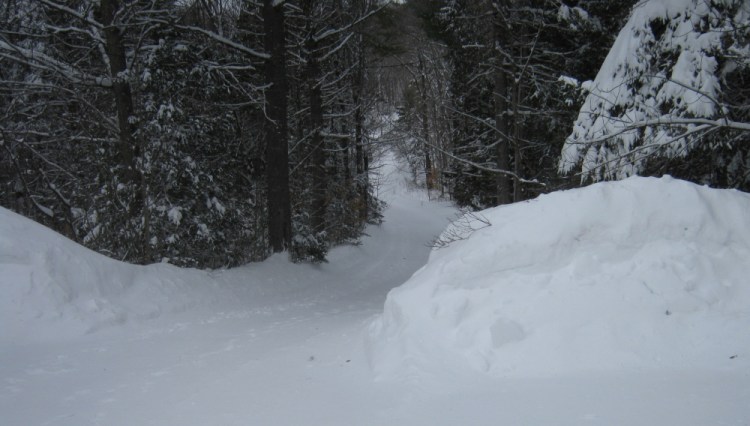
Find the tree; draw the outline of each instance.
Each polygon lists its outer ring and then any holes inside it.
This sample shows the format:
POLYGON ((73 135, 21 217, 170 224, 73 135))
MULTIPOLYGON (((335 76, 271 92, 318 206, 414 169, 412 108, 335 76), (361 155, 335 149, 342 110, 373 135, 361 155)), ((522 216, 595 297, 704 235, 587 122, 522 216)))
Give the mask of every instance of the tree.
POLYGON ((289 189, 289 154, 287 118, 287 99, 288 93, 286 63, 286 35, 284 3, 273 0, 264 0, 262 8, 264 31, 264 49, 269 56, 264 65, 265 82, 269 86, 265 95, 266 102, 265 111, 267 118, 265 122, 266 175, 269 243, 274 253, 290 249, 292 236, 291 221, 291 205, 289 189))
MULTIPOLYGON (((446 195, 444 170, 446 158, 442 151, 447 149, 450 121, 447 117, 447 78, 450 72, 448 63, 445 58, 446 50, 444 45, 428 35, 430 15, 436 11, 434 2, 411 1, 405 4, 391 6, 387 13, 389 19, 380 22, 380 39, 374 41, 380 51, 379 73, 378 78, 381 85, 381 98, 397 105, 398 119, 393 134, 399 140, 394 145, 397 151, 409 164, 415 184, 425 186, 429 193, 439 189, 441 198, 446 195), (387 93, 382 86, 385 79, 389 79, 387 93), (398 86, 397 97, 392 90, 394 86, 398 86)), ((386 110, 380 115, 387 119, 395 111, 386 110)))
POLYGON ((116 258, 141 263, 166 259, 178 264, 218 267, 264 257, 266 253, 263 228, 256 225, 263 204, 257 202, 254 176, 247 172, 247 162, 236 154, 253 150, 234 141, 241 125, 235 104, 257 104, 251 85, 237 83, 236 75, 249 67, 215 38, 202 39, 205 23, 193 19, 190 31, 176 23, 191 12, 192 3, 163 1, 153 2, 86 1, 66 2, 47 0, 36 2, 19 1, 4 11, 0 42, 4 114, 0 123, 3 137, 2 184, 17 196, 3 197, 3 203, 62 232, 85 245, 116 258), (243 100, 233 94, 250 94, 243 100))
MULTIPOLYGON (((106 185, 104 191, 119 211, 112 212, 120 234, 128 234, 125 251, 140 261, 149 256, 149 214, 144 208, 143 182, 139 163, 143 147, 134 137, 137 126, 133 98, 131 65, 142 56, 137 41, 145 38, 150 30, 139 14, 151 12, 157 20, 160 13, 148 8, 155 5, 121 5, 117 0, 105 0, 97 3, 82 1, 69 4, 49 0, 37 2, 17 2, 15 13, 5 14, 11 24, 3 32, 0 41, 0 57, 18 71, 6 87, 23 96, 36 92, 29 106, 11 102, 11 109, 16 116, 38 115, 42 124, 38 128, 16 121, 13 131, 7 133, 11 147, 9 155, 15 164, 18 180, 35 183, 25 187, 30 199, 45 198, 39 193, 45 185, 54 194, 55 206, 47 209, 46 215, 53 219, 56 211, 69 218, 68 235, 80 236, 75 223, 85 220, 96 221, 89 213, 91 205, 82 204, 80 194, 64 194, 74 184, 85 194, 98 193, 82 176, 97 177, 98 183, 106 185), (70 146, 58 150, 62 139, 82 145, 76 151, 84 155, 93 155, 96 142, 106 146, 99 155, 113 155, 110 167, 92 170, 90 164, 76 164, 69 168, 70 158, 60 157, 70 146), (43 164, 36 166, 38 175, 28 180, 20 163, 29 153, 63 174, 53 172, 43 164), (25 13, 33 19, 19 17, 19 13, 25 13), (130 219, 141 217, 138 224, 130 219)), ((103 228, 91 228, 83 237, 99 233, 103 228)))
POLYGON ((750 189, 748 137, 748 92, 745 83, 749 75, 750 57, 747 53, 750 45, 750 4, 744 1, 675 0, 670 2, 646 1, 635 6, 627 23, 618 36, 595 80, 584 84, 588 94, 571 133, 566 140, 559 166, 564 173, 580 168, 582 180, 620 179, 635 174, 659 174, 668 173, 704 183, 750 189))
POLYGON ((368 118, 373 104, 368 81, 367 50, 357 42, 366 39, 365 23, 384 5, 368 0, 325 2, 314 0, 287 1, 181 0, 6 0, 0 12, 0 203, 57 229, 93 249, 119 259, 141 263, 167 260, 180 265, 218 267, 259 260, 274 252, 289 251, 294 260, 323 261, 329 245, 357 241, 367 221, 377 218, 380 203, 375 202, 369 184, 368 118))

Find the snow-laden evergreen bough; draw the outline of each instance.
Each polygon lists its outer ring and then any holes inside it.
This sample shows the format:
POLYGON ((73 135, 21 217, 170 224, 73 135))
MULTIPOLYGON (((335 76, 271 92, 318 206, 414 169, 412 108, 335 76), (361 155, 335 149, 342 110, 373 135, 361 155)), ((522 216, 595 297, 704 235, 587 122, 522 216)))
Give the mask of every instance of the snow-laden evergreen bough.
POLYGON ((571 133, 566 140, 559 165, 560 172, 568 173, 580 167, 583 180, 621 179, 644 171, 649 160, 658 157, 672 158, 685 156, 707 142, 706 134, 719 129, 727 129, 746 134, 750 129, 750 123, 744 115, 742 105, 735 105, 737 96, 730 80, 739 73, 747 73, 750 62, 750 2, 743 0, 649 0, 637 4, 603 64, 595 80, 584 83, 587 96, 571 133))

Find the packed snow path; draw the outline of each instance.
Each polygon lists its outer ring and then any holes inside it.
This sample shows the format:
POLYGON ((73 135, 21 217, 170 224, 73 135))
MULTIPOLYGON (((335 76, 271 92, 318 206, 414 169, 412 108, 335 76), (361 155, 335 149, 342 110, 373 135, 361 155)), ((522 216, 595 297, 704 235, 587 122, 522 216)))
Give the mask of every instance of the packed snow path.
MULTIPOLYGON (((428 242, 444 228, 454 211, 446 204, 429 202, 421 193, 408 191, 401 172, 388 167, 380 193, 390 204, 383 226, 370 227, 362 246, 336 248, 330 255, 330 263, 320 266, 292 265, 280 256, 258 265, 211 273, 155 267, 138 273, 117 267, 99 266, 110 279, 142 283, 108 299, 74 292, 79 283, 71 282, 66 293, 55 294, 36 317, 15 325, 17 335, 0 329, 0 336, 15 336, 0 340, 0 425, 531 425, 664 425, 749 424, 750 418, 748 377, 699 372, 689 375, 574 375, 567 377, 513 378, 495 379, 471 373, 441 377, 405 374, 401 381, 374 382, 363 337, 374 315, 382 311, 385 295, 424 264, 429 253, 428 242), (98 319, 89 321, 86 308, 98 319)), ((18 302, 0 304, 3 309, 32 310, 38 306, 34 294, 10 294, 18 302)), ((63 258, 84 276, 89 263, 98 265, 99 259, 75 252, 63 258)), ((5 276, 22 269, 23 252, 15 259, 0 259, 5 276)), ((47 260, 48 273, 78 277, 68 270, 47 260)), ((38 282, 44 282, 42 271, 31 271, 38 282)))
MULTIPOLYGON (((334 248, 326 265, 290 265, 282 255, 263 263, 213 274, 217 281, 228 282, 227 288, 213 288, 216 293, 168 314, 92 326, 88 334, 62 340, 51 338, 0 346, 0 423, 10 425, 77 425, 92 424, 113 425, 346 424, 379 423, 390 416, 385 409, 379 421, 377 413, 361 411, 366 405, 397 404, 398 398, 373 386, 363 349, 363 330, 373 315, 381 311, 387 291, 403 282, 428 259, 429 243, 447 224, 454 211, 447 203, 430 203, 421 192, 407 190, 401 171, 386 165, 378 194, 390 204, 383 225, 369 227, 361 246, 334 248)), ((151 304, 146 296, 135 303, 151 304)))

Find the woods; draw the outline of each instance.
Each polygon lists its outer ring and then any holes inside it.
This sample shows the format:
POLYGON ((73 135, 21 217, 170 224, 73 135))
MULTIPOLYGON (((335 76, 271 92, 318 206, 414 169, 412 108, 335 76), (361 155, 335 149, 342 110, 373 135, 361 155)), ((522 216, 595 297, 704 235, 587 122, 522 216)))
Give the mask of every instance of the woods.
POLYGON ((712 186, 750 190, 748 91, 750 6, 744 1, 603 2, 592 0, 411 0, 401 3, 372 0, 262 0, 1 0, 0 11, 0 203, 110 257, 134 263, 170 262, 178 265, 217 268, 261 260, 275 252, 288 252, 295 261, 322 262, 333 245, 357 242, 367 223, 378 221, 383 204, 375 198, 369 170, 378 152, 391 148, 408 162, 414 183, 437 197, 474 209, 527 200, 541 193, 632 175, 670 175, 712 186))
POLYGON ((369 94, 364 92, 364 46, 355 42, 364 22, 380 6, 364 0, 333 5, 326 2, 230 1, 50 1, 4 0, 0 26, 2 165, 2 203, 108 256, 138 264, 164 261, 187 266, 220 267, 261 260, 273 252, 288 251, 297 260, 323 261, 329 244, 357 241, 367 220, 377 220, 379 203, 373 202, 366 183, 368 150, 365 127, 369 94))
POLYGON ((747 92, 743 87, 748 69, 748 2, 738 1, 681 0, 668 2, 528 1, 449 1, 435 2, 412 0, 401 7, 401 14, 411 15, 417 24, 411 27, 424 41, 409 45, 401 60, 412 64, 400 103, 400 135, 418 181, 428 184, 439 175, 442 194, 448 193, 458 204, 477 209, 529 199, 537 194, 608 179, 620 179, 636 174, 660 176, 666 174, 717 187, 750 189, 747 161, 747 92), (434 108, 434 116, 424 114, 424 104, 434 108), (424 90, 431 85, 438 90, 424 90))
MULTIPOLYGON (((446 128, 432 138, 441 142, 427 144, 435 157, 440 156, 445 159, 435 164, 432 174, 441 176, 444 188, 459 204, 476 209, 523 200, 566 186, 567 182, 555 170, 564 134, 579 105, 578 90, 565 83, 567 78, 582 80, 594 78, 596 67, 607 53, 621 22, 634 2, 603 5, 598 2, 581 2, 575 7, 551 1, 446 1, 442 2, 410 1, 404 8, 419 19, 418 30, 441 48, 430 53, 433 70, 441 67, 442 78, 436 83, 444 88, 438 96, 427 96, 427 102, 436 106, 432 123, 447 123, 446 128)), ((420 77, 413 77, 411 87, 418 88, 422 85, 420 77)), ((406 110, 412 110, 408 96, 403 97, 406 110)), ((429 51, 422 47, 419 56, 429 51)), ((415 127, 410 121, 404 128, 415 127)), ((417 141, 417 131, 410 132, 417 141)))

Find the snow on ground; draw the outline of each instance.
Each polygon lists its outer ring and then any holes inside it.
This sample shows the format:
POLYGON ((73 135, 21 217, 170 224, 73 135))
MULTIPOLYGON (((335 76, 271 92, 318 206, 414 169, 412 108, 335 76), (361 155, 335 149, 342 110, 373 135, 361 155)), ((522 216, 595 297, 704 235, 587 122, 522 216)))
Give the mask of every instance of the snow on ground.
POLYGON ((730 190, 716 190, 665 177, 660 179, 635 177, 623 181, 597 184, 586 188, 549 194, 527 202, 490 209, 464 218, 443 233, 446 246, 432 252, 429 262, 406 283, 388 293, 384 314, 371 325, 369 351, 375 371, 381 379, 424 378, 466 375, 472 371, 495 377, 499 382, 556 379, 565 384, 580 378, 625 377, 624 383, 655 377, 690 387, 727 386, 713 398, 727 401, 742 398, 720 417, 689 418, 660 424, 742 424, 750 423, 750 303, 750 195, 730 190))
MULTIPOLYGON (((747 258, 747 229, 728 227, 746 217, 747 197, 728 192, 691 189, 697 194, 674 221, 689 228, 667 227, 673 239, 694 238, 680 250, 658 239, 654 221, 639 214, 607 187, 547 196, 538 201, 496 210, 516 213, 518 221, 504 225, 489 211, 493 225, 432 254, 431 263, 388 299, 385 316, 379 318, 387 292, 405 281, 428 260, 430 240, 444 228, 454 211, 445 204, 428 202, 421 193, 408 191, 401 173, 392 164, 384 167, 380 196, 391 202, 383 225, 369 228, 361 246, 332 249, 328 265, 291 265, 281 256, 241 268, 211 272, 175 268, 169 265, 131 266, 101 257, 8 211, 0 210, 0 425, 525 425, 636 424, 685 425, 750 424, 747 330, 747 291, 735 280, 747 258), (557 293, 539 277, 528 290, 512 282, 499 308, 507 322, 493 322, 500 348, 521 347, 535 335, 550 337, 548 320, 559 314, 563 330, 565 307, 553 305, 571 295, 580 299, 571 307, 580 321, 580 337, 560 336, 555 346, 533 343, 549 354, 528 354, 532 361, 550 361, 538 370, 517 350, 510 358, 517 374, 508 374, 501 359, 483 353, 481 300, 452 313, 457 325, 447 325, 439 314, 432 325, 418 324, 426 306, 442 301, 441 309, 454 309, 456 290, 469 296, 499 278, 552 273, 557 267, 570 282, 557 293), (593 369, 571 358, 571 343, 600 343, 592 351, 620 357, 618 342, 636 337, 618 321, 595 322, 584 315, 593 298, 602 300, 595 312, 607 320, 630 317, 643 337, 634 346, 658 336, 675 345, 691 344, 674 369, 657 362, 623 362, 612 368, 602 361, 593 369), (626 268, 629 256, 639 259, 638 268, 656 267, 648 253, 663 255, 661 278, 680 273, 686 284, 669 281, 649 284, 651 290, 672 297, 692 286, 695 294, 663 307, 649 291, 621 292, 634 300, 616 305, 614 280, 605 286, 594 277, 598 270, 613 279, 626 268), (553 223, 538 223, 529 240, 522 238, 521 220, 542 205, 566 216, 553 223), (399 319, 394 317, 394 305, 407 299, 400 297, 429 287, 428 276, 444 286, 436 287, 399 319), (599 218, 587 227, 566 206, 572 196, 591 200, 584 218, 599 218), (469 333, 456 353, 455 339, 429 343, 428 336, 455 333, 460 327, 469 333), (607 229, 608 202, 619 206, 616 218, 632 218, 629 224, 607 229), (508 259, 491 257, 503 249, 501 242, 518 244, 508 259), (704 240, 715 224, 726 222, 729 231, 704 240), (693 260, 676 272, 669 267, 680 255, 693 260), (725 339, 726 333, 744 327, 732 346, 725 339), (628 235, 639 236, 622 252, 617 247, 628 235), (428 365, 435 360, 451 362, 438 373, 428 365), (539 311, 537 306, 551 310, 528 317, 538 322, 524 322, 525 313, 539 311), (483 261, 492 261, 494 275, 485 278, 483 261), (394 377, 383 373, 397 370, 399 358, 407 367, 394 377), (710 205, 714 220, 695 210, 710 205), (672 320, 687 329, 676 337, 668 335, 683 329, 665 323, 672 320), (706 331, 705 342, 686 339, 706 331), (476 365, 496 375, 459 367, 476 365), (370 332, 374 317, 381 330, 373 336, 370 332), (500 229, 508 236, 504 240, 491 233, 500 229), (590 234, 600 236, 599 246, 591 243, 590 234), (716 284, 702 282, 705 277, 717 278, 716 284), (456 280, 451 291, 444 280, 456 280), (376 381, 369 360, 381 378, 376 381), (720 345, 708 351, 706 342, 720 345), (415 335, 421 326, 428 334, 415 335)), ((662 193, 655 189, 639 202, 659 204, 663 197, 690 198, 681 192, 662 193)), ((630 351, 640 357, 659 345, 647 345, 630 351)), ((686 184, 668 181, 669 188, 686 184)))
POLYGON ((382 319, 373 325, 373 346, 375 368, 385 376, 427 366, 443 370, 463 365, 497 376, 547 376, 599 372, 687 372, 695 370, 748 375, 750 367, 750 195, 735 191, 710 189, 667 177, 663 178, 635 178, 546 195, 532 201, 491 209, 473 216, 473 223, 483 226, 433 253, 427 266, 389 294, 382 319))
POLYGON ((361 424, 361 416, 378 425, 376 413, 363 414, 360 409, 381 399, 397 405, 399 398, 375 387, 362 350, 363 331, 373 315, 381 311, 385 295, 425 263, 429 253, 428 243, 447 225, 454 211, 447 203, 428 203, 425 195, 408 190, 401 171, 389 164, 380 169, 379 196, 390 203, 383 225, 370 227, 362 245, 332 249, 328 264, 316 266, 291 264, 281 255, 262 263, 224 271, 198 271, 159 264, 144 267, 122 264, 89 251, 32 222, 3 209, 0 214, 0 425, 136 425, 361 424))

